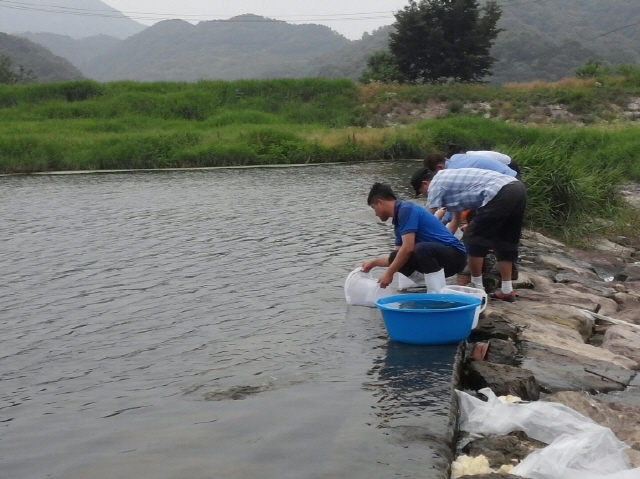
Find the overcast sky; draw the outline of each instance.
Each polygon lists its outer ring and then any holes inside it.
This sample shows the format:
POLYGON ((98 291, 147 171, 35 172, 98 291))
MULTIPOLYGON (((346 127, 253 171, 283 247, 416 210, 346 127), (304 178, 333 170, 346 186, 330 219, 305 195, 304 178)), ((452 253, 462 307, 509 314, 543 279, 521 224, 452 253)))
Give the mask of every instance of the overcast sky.
POLYGON ((285 21, 289 23, 316 23, 326 25, 350 39, 359 39, 364 32, 370 32, 382 26, 391 24, 395 21, 393 13, 408 5, 408 0, 104 0, 102 1, 143 24, 149 25, 164 19, 179 18, 193 22, 220 19, 226 19, 239 15, 249 13, 285 21))

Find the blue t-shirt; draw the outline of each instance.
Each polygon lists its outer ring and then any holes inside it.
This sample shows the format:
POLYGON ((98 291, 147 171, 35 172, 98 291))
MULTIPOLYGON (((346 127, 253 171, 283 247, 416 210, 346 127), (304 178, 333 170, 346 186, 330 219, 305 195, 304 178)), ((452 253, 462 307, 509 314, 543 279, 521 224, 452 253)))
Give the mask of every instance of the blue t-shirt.
POLYGON ((399 247, 402 243, 402 235, 409 233, 415 233, 415 243, 430 242, 435 242, 454 247, 463 252, 466 252, 464 245, 432 214, 424 208, 410 201, 404 201, 396 200, 394 208, 394 214, 393 221, 395 237, 395 244, 399 247))
POLYGON ((445 162, 445 169, 476 168, 495 171, 512 177, 515 177, 517 173, 512 169, 499 161, 485 156, 465 154, 457 154, 452 155, 451 159, 445 162))

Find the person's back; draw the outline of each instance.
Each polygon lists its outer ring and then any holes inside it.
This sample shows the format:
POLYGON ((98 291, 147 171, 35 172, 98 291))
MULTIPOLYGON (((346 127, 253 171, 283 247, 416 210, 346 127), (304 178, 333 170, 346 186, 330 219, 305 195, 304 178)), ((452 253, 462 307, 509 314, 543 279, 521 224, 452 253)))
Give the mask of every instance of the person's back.
POLYGON ((415 243, 430 242, 435 242, 454 247, 464 252, 464 246, 437 218, 423 207, 409 201, 403 201, 397 200, 395 208, 397 213, 394 216, 394 228, 396 235, 396 245, 401 244, 401 236, 409 232, 415 232, 415 243))
POLYGON ((487 157, 495 160, 508 166, 512 161, 511 157, 505 154, 495 151, 490 151, 484 150, 482 151, 467 151, 466 154, 470 155, 474 155, 487 157))
POLYGON ((495 171, 515 178, 516 172, 501 162, 485 156, 468 154, 454 154, 445 164, 445 169, 474 168, 495 171))
POLYGON ((518 182, 516 178, 490 170, 473 168, 461 168, 459 169, 446 169, 438 172, 433 178, 428 190, 426 208, 445 207, 451 211, 461 211, 467 209, 474 209, 483 206, 494 197, 503 186, 512 182, 518 182))

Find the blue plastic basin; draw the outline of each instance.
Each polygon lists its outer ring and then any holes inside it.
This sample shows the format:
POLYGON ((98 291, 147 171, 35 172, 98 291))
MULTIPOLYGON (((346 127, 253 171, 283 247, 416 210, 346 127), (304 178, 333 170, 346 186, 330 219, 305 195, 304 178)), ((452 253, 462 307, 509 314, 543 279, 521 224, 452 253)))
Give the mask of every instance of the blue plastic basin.
POLYGON ((476 297, 464 295, 447 293, 406 293, 387 296, 376 300, 375 304, 381 311, 384 324, 390 339, 404 343, 425 345, 436 344, 447 344, 456 343, 467 338, 471 331, 476 308, 481 304, 481 299, 476 297))

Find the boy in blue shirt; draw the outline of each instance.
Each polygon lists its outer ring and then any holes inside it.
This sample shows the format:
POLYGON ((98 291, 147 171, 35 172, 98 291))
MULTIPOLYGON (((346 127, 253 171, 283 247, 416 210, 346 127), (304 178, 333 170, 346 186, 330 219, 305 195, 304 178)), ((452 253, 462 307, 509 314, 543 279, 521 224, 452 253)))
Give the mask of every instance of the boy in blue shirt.
POLYGON ((390 187, 380 183, 375 183, 370 191, 367 202, 379 219, 384 222, 392 217, 394 229, 396 249, 387 257, 374 258, 363 262, 361 268, 363 272, 368 272, 375 267, 386 267, 387 269, 378 280, 380 287, 385 289, 393 280, 393 276, 397 271, 408 277, 416 271, 425 274, 425 281, 428 292, 439 292, 446 286, 445 278, 461 272, 466 267, 467 257, 465 247, 435 216, 422 207, 411 202, 398 200, 390 187))

